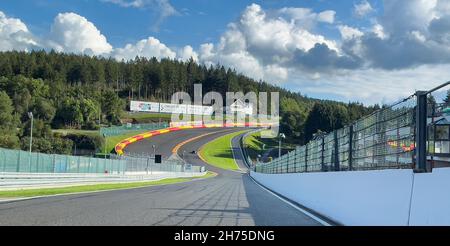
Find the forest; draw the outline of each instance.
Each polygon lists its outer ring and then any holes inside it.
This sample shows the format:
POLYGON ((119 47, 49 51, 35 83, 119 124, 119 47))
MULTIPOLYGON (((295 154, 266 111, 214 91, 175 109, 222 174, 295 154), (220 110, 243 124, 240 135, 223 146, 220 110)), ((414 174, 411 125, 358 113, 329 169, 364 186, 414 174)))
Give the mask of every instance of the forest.
POLYGON ((21 52, 12 51, 8 52, 0 52, 0 147, 19 149, 28 149, 31 122, 27 112, 33 112, 34 117, 33 134, 33 151, 48 153, 71 153, 76 139, 60 136, 51 129, 72 129, 95 130, 102 126, 119 125, 123 123, 121 117, 126 110, 130 100, 147 100, 164 102, 169 101, 173 92, 184 91, 192 95, 194 84, 199 83, 203 85, 203 92, 216 91, 224 95, 226 91, 280 92, 281 131, 287 134, 289 143, 303 144, 312 138, 313 134, 319 131, 328 132, 341 127, 379 108, 378 104, 368 107, 356 102, 345 103, 311 98, 298 92, 293 92, 263 81, 256 81, 219 64, 208 67, 191 59, 187 61, 138 57, 133 60, 120 61, 110 58, 42 51, 21 52))

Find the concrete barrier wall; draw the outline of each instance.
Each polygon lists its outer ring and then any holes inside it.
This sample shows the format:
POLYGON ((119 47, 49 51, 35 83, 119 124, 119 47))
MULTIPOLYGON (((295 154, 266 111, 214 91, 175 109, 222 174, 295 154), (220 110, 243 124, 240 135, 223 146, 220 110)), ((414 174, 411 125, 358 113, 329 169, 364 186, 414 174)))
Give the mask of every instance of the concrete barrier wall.
POLYGON ((416 174, 414 178, 414 189, 411 210, 411 216, 410 225, 437 225, 435 226, 443 225, 450 226, 450 168, 440 168, 438 169, 434 169, 432 173, 416 174))
POLYGON ((274 174, 251 173, 252 177, 265 186, 274 191, 315 211, 337 222, 347 225, 450 225, 450 168, 436 169, 430 174, 415 174, 410 170, 392 170, 318 173, 274 174))

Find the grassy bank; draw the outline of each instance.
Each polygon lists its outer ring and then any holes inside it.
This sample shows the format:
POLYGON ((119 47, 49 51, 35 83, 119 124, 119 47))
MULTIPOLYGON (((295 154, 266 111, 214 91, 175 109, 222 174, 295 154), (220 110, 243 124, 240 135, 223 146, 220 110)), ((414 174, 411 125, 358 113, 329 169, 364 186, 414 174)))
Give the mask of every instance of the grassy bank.
POLYGON ((155 181, 142 182, 122 183, 108 184, 86 185, 74 186, 70 187, 52 188, 32 189, 20 190, 0 191, 0 198, 14 198, 44 196, 64 194, 78 193, 83 192, 93 192, 110 190, 125 189, 138 188, 143 187, 163 185, 185 182, 197 179, 204 178, 210 178, 215 176, 216 174, 209 172, 206 175, 197 177, 187 178, 172 178, 155 181))
MULTIPOLYGON (((278 149, 279 145, 279 140, 276 134, 270 130, 264 130, 255 132, 248 135, 244 140, 244 146, 246 149, 248 154, 252 160, 256 160, 259 155, 263 156, 266 152, 272 149, 278 149), (261 136, 265 136, 264 138, 261 136)), ((287 151, 296 147, 292 145, 282 142, 282 150, 287 151)))
POLYGON ((199 154, 202 159, 209 164, 216 167, 228 170, 240 170, 234 159, 233 154, 231 143, 231 140, 235 137, 247 131, 248 130, 233 133, 223 136, 212 141, 203 146, 199 154))
POLYGON ((59 129, 57 130, 53 130, 54 133, 58 133, 64 135, 83 135, 91 137, 98 137, 102 139, 102 141, 101 146, 97 147, 98 149, 99 154, 103 154, 108 153, 106 154, 113 152, 116 144, 125 139, 142 133, 148 132, 150 130, 142 130, 128 131, 123 134, 114 136, 109 136, 105 138, 101 136, 98 130, 88 130, 66 129, 59 129))
MULTIPOLYGON (((144 133, 149 131, 147 130, 140 130, 136 131, 130 131, 124 134, 119 135, 106 137, 105 141, 106 147, 106 152, 109 153, 113 152, 116 145, 123 140, 127 138, 132 137, 139 134, 144 133)), ((102 148, 101 152, 104 153, 105 153, 105 148, 103 145, 102 148)))
POLYGON ((121 117, 122 121, 127 122, 148 123, 155 122, 159 122, 160 120, 163 122, 167 122, 171 120, 171 114, 157 113, 144 113, 140 112, 138 113, 134 113, 124 112, 121 117))

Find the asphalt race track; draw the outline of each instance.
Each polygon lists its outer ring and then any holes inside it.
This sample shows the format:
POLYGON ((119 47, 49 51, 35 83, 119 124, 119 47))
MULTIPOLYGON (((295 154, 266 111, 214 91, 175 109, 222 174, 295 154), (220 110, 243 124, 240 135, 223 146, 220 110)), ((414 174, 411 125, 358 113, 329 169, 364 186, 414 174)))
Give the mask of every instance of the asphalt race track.
POLYGON ((128 153, 153 153, 152 145, 156 145, 156 154, 162 154, 165 160, 172 155, 172 150, 178 143, 208 133, 212 133, 181 146, 178 152, 185 160, 195 165, 205 165, 207 169, 218 173, 218 177, 178 184, 85 194, 59 196, 19 201, 0 203, 0 225, 142 225, 146 226, 173 225, 211 226, 222 225, 232 226, 241 225, 275 226, 280 225, 320 225, 317 221, 291 206, 255 184, 248 175, 239 149, 239 136, 233 140, 234 155, 243 171, 239 172, 222 170, 208 165, 192 152, 197 150, 206 143, 222 135, 243 129, 236 128, 225 129, 215 128, 178 131, 157 136, 132 144, 124 151, 128 153))

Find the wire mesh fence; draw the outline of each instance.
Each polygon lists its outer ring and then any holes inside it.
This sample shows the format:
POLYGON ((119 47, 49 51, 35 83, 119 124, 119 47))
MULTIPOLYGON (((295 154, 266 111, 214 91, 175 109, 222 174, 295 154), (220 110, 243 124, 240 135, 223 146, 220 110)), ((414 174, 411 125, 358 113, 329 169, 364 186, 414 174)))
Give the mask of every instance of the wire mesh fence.
POLYGON ((428 101, 428 117, 427 140, 427 146, 426 146, 428 157, 429 162, 432 167, 446 167, 450 161, 450 99, 442 103, 437 103, 433 101, 428 101))
POLYGON ((140 131, 138 130, 147 131, 156 130, 166 128, 170 125, 166 122, 160 122, 158 123, 138 124, 127 124, 120 126, 116 126, 104 128, 100 128, 100 134, 103 136, 114 136, 121 135, 130 131, 140 131))
POLYGON ((316 172, 333 171, 366 170, 394 168, 412 168, 414 161, 415 137, 415 116, 416 98, 414 95, 398 103, 375 112, 357 121, 350 125, 327 134, 318 135, 311 141, 304 146, 298 147, 293 151, 274 160, 268 163, 258 163, 255 167, 255 172, 270 173, 316 172))
POLYGON ((152 156, 138 155, 136 154, 133 156, 126 155, 128 156, 111 155, 112 160, 113 159, 125 161, 126 170, 124 171, 129 172, 143 172, 150 173, 158 171, 165 172, 204 172, 206 168, 199 166, 194 166, 190 164, 181 161, 173 160, 165 160, 161 163, 156 163, 154 157, 152 156))
POLYGON ((189 164, 172 161, 166 161, 161 164, 155 163, 154 158, 117 156, 113 155, 109 158, 99 158, 50 154, 34 153, 18 150, 13 150, 0 148, 0 172, 7 173, 102 173, 115 174, 138 173, 146 173, 151 174, 155 172, 205 172, 204 167, 194 166, 189 164))
POLYGON ((121 160, 116 160, 88 157, 74 156, 38 153, 33 153, 17 150, 12 150, 0 148, 0 172, 34 173, 108 173, 115 174, 124 173, 126 169, 126 162, 121 160))

